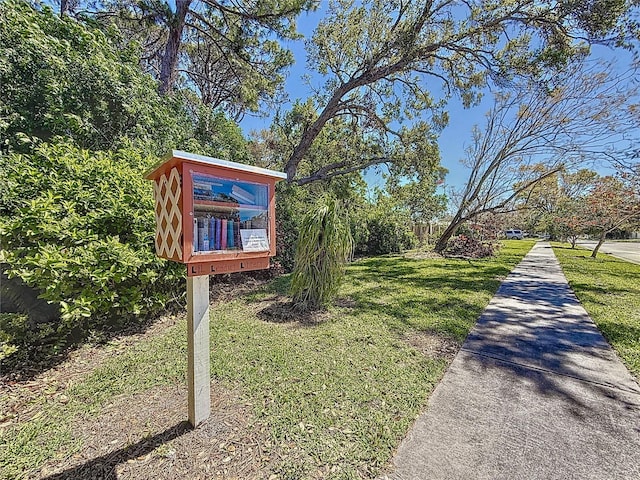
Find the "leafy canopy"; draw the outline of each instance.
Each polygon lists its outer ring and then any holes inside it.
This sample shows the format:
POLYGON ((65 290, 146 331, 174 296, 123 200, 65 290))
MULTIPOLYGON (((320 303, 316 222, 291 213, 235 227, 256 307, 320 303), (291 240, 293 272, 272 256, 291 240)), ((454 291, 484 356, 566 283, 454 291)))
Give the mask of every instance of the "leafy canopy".
POLYGON ((466 106, 474 104, 487 83, 506 85, 518 77, 543 78, 597 41, 628 44, 630 34, 638 34, 629 23, 630 13, 637 12, 635 2, 604 0, 589 2, 533 2, 529 0, 415 1, 395 0, 332 0, 325 16, 308 45, 308 64, 325 78, 314 97, 315 116, 308 122, 299 124, 299 135, 289 150, 285 169, 290 180, 300 183, 346 169, 344 164, 320 165, 309 174, 299 169, 322 130, 333 122, 342 121, 351 126, 353 134, 379 145, 379 153, 366 151, 348 163, 350 168, 366 167, 376 163, 408 165, 418 169, 421 163, 434 164, 430 159, 434 137, 447 120, 444 105, 449 96, 458 95, 466 106))
POLYGON ((302 11, 315 8, 315 2, 308 0, 263 0, 256 2, 177 0, 173 2, 149 0, 136 1, 126 0, 103 0, 90 15, 104 25, 116 24, 125 34, 126 38, 143 46, 143 66, 159 80, 161 92, 170 94, 181 88, 190 88, 204 104, 213 109, 220 109, 234 118, 239 118, 247 112, 257 112, 265 105, 272 105, 283 95, 282 86, 287 69, 293 62, 293 55, 283 44, 282 40, 298 38, 296 30, 296 18, 302 11))
POLYGON ((187 136, 183 110, 177 102, 161 98, 156 92, 156 85, 152 78, 140 71, 138 50, 134 43, 116 47, 118 32, 114 29, 103 31, 66 17, 58 17, 48 6, 37 11, 21 0, 8 0, 0 4, 0 80, 3 89, 0 99, 0 135, 17 148, 19 137, 26 141, 30 136, 47 142, 57 135, 73 139, 80 146, 95 150, 102 150, 122 146, 128 138, 142 142, 154 142, 154 147, 160 150, 168 150, 172 142, 187 136))

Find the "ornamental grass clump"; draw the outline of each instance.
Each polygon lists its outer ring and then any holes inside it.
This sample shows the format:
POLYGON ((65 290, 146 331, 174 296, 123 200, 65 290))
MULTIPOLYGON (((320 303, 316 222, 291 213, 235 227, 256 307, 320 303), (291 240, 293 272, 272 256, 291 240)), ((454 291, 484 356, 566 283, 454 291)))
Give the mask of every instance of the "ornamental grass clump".
POLYGON ((352 252, 353 244, 346 215, 339 206, 337 201, 333 199, 323 199, 311 211, 307 213, 303 219, 296 247, 295 263, 290 292, 293 298, 294 309, 302 311, 320 310, 326 308, 337 293, 340 283, 344 276, 344 268, 352 252))

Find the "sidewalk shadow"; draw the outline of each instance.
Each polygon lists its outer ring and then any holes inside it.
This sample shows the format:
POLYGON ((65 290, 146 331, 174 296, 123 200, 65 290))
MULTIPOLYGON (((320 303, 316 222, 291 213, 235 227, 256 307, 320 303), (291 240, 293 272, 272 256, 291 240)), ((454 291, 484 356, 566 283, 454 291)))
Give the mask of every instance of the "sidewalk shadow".
POLYGON ((464 343, 462 350, 475 354, 473 359, 485 369, 498 368, 532 383, 539 392, 546 396, 559 396, 570 400, 574 405, 588 408, 584 400, 576 390, 569 388, 563 378, 567 377, 583 382, 583 386, 595 394, 620 401, 627 408, 639 409, 640 403, 640 387, 619 361, 612 349, 583 308, 568 284, 529 276, 521 272, 514 272, 503 284, 499 290, 500 299, 486 308, 464 343))
POLYGON ((85 479, 112 480, 117 479, 116 467, 120 464, 136 458, 150 453, 161 445, 177 438, 187 433, 193 429, 187 421, 183 421, 151 437, 147 437, 134 444, 128 446, 99 457, 77 466, 49 476, 45 477, 44 480, 70 480, 85 479))

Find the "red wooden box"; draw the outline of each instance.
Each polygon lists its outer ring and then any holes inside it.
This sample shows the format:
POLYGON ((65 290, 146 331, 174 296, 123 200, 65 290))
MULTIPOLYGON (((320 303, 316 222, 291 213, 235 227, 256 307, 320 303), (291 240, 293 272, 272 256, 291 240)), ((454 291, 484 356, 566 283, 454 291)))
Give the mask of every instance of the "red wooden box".
POLYGON ((156 228, 155 243, 157 256, 187 264, 189 276, 217 274, 269 268, 269 257, 275 256, 275 182, 287 177, 284 173, 180 151, 174 151, 144 175, 154 182, 156 228))

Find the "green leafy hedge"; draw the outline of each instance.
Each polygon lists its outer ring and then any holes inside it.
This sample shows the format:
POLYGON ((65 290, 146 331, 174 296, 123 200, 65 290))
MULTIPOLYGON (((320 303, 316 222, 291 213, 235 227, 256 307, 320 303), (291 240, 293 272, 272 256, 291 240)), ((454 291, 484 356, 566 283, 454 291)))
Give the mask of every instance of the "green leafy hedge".
POLYGON ((364 246, 360 246, 359 252, 371 255, 379 255, 391 253, 397 253, 415 246, 416 240, 409 223, 404 223, 395 218, 381 215, 375 215, 367 222, 368 237, 364 246))
POLYGON ((5 272, 11 277, 20 277, 26 284, 39 290, 44 299, 60 304, 61 322, 55 329, 58 334, 72 333, 83 337, 93 330, 118 327, 138 316, 156 312, 178 294, 183 272, 180 266, 158 259, 153 249, 154 223, 152 185, 141 174, 152 161, 133 149, 97 153, 84 150, 70 144, 42 144, 31 155, 11 154, 0 158, 0 177, 4 179, 0 203, 0 238, 3 249, 0 260, 9 267, 5 272))
POLYGON ((0 137, 16 149, 20 149, 20 138, 25 141, 32 137, 49 142, 55 134, 71 138, 80 146, 94 150, 113 149, 123 145, 123 140, 135 138, 139 142, 152 142, 164 151, 174 146, 171 141, 186 135, 182 121, 184 114, 180 102, 159 96, 155 81, 139 68, 139 47, 133 43, 123 46, 118 44, 119 33, 114 29, 105 31, 65 16, 59 17, 48 6, 36 11, 29 3, 18 0, 0 1, 0 83, 2 90, 0 97, 0 137))

